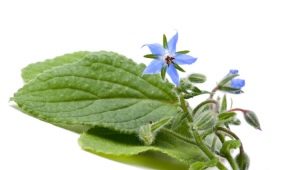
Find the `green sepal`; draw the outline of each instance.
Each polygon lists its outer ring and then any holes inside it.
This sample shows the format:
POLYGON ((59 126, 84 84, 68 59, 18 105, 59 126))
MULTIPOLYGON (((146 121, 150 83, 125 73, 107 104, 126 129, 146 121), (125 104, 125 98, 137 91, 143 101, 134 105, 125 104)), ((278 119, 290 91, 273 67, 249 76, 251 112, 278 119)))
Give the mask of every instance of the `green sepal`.
POLYGON ((163 34, 163 47, 166 49, 168 49, 168 45, 167 38, 165 34, 163 34))
POLYGON ((222 99, 220 111, 221 113, 227 110, 227 98, 225 94, 222 99))
POLYGON ((157 59, 157 56, 153 54, 147 54, 143 56, 146 58, 157 59))
POLYGON ((167 65, 164 65, 161 70, 161 76, 164 81, 165 79, 165 77, 167 69, 167 65))
POLYGON ((179 64, 173 63, 176 69, 182 72, 185 72, 185 70, 178 65, 179 64))
POLYGON ((223 86, 234 78, 240 75, 238 74, 230 74, 226 76, 222 81, 218 83, 218 86, 221 87, 223 86))
POLYGON ((186 54, 190 52, 189 50, 181 50, 183 51, 178 51, 175 53, 182 54, 186 54))

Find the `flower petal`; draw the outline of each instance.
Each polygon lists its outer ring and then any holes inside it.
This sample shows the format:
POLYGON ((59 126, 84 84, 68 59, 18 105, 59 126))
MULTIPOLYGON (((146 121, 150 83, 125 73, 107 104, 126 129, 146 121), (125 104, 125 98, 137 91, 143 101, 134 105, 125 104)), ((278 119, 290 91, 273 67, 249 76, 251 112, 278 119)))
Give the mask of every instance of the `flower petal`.
POLYGON ((245 80, 241 79, 235 79, 231 80, 231 87, 236 89, 240 89, 245 86, 245 80))
POLYGON ((143 74, 156 74, 160 72, 164 63, 163 62, 162 60, 153 60, 145 69, 143 72, 143 74))
POLYGON ((176 34, 169 40, 168 45, 168 49, 170 54, 174 55, 176 52, 176 47, 178 39, 178 32, 176 32, 176 34))
POLYGON ((179 76, 177 71, 173 64, 170 64, 167 69, 167 72, 171 79, 174 83, 174 85, 175 83, 177 87, 179 84, 179 76))
POLYGON ((147 46, 150 50, 152 54, 159 56, 163 56, 165 54, 165 50, 162 45, 158 44, 159 43, 155 43, 153 44, 146 44, 143 46, 147 46))
POLYGON ((239 71, 236 69, 231 69, 229 73, 232 74, 238 74, 239 71))
POLYGON ((180 64, 190 64, 194 63, 197 59, 198 58, 195 58, 189 55, 183 54, 177 54, 175 57, 175 63, 180 64))

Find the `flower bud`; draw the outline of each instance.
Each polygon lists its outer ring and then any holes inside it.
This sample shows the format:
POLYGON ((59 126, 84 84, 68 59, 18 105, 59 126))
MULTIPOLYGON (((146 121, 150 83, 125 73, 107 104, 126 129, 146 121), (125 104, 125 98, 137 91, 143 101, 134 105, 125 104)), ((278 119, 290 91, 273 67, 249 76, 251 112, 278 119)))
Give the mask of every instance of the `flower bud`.
POLYGON ((146 125, 140 127, 138 137, 139 135, 139 139, 146 145, 151 145, 153 142, 155 138, 155 134, 151 131, 151 126, 150 124, 146 124, 146 125))
POLYGON ((235 159, 238 165, 240 170, 247 170, 249 169, 250 161, 249 157, 248 156, 244 151, 243 153, 239 153, 236 157, 235 159))
POLYGON ((260 124, 256 115, 253 111, 248 110, 244 112, 244 117, 247 123, 257 129, 261 130, 260 124))
POLYGON ((211 111, 204 111, 206 112, 198 113, 197 112, 197 117, 196 115, 193 123, 193 127, 198 130, 204 130, 213 128, 216 125, 217 121, 217 114, 211 111))
POLYGON ((204 83, 206 80, 206 76, 202 74, 196 73, 194 73, 190 75, 189 74, 188 79, 189 81, 195 83, 204 83))

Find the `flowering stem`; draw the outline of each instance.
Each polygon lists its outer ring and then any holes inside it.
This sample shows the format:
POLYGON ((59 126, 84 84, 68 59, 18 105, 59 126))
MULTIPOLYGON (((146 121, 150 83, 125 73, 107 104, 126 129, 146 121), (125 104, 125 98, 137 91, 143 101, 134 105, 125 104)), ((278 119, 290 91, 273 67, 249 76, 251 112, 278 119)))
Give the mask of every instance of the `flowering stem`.
POLYGON ((243 113, 247 112, 247 110, 239 108, 233 108, 235 109, 231 109, 227 111, 230 112, 239 111, 243 113))
MULTIPOLYGON (((208 159, 216 159, 215 155, 211 152, 211 151, 204 143, 201 137, 195 129, 191 130, 193 131, 193 135, 197 143, 199 148, 210 158, 208 159)), ((216 166, 221 170, 227 170, 227 169, 219 160, 216 166)))
POLYGON ((219 86, 217 86, 211 91, 209 99, 212 99, 215 93, 219 88, 219 86))
MULTIPOLYGON (((201 137, 197 131, 196 129, 192 129, 193 135, 194 138, 196 142, 198 147, 207 155, 209 159, 216 159, 216 157, 210 149, 206 146, 201 137)), ((189 112, 187 108, 187 106, 184 98, 183 95, 179 95, 180 102, 181 108, 182 108, 184 113, 186 114, 189 121, 191 123, 193 122, 193 118, 191 114, 189 112)), ((227 169, 219 160, 216 166, 221 170, 227 170, 227 169)))

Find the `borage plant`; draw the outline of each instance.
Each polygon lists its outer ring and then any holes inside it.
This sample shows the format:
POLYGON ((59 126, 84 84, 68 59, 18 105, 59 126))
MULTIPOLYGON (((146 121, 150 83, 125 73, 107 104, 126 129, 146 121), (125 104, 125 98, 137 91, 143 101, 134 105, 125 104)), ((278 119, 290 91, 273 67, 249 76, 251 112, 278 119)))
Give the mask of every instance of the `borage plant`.
POLYGON ((19 109, 39 119, 81 134, 79 142, 82 148, 94 153, 120 156, 124 155, 129 156, 149 151, 163 153, 179 161, 191 170, 199 170, 214 167, 223 170, 229 169, 223 165, 227 160, 233 170, 246 170, 249 166, 249 159, 238 136, 230 130, 230 126, 241 124, 240 120, 235 116, 241 112, 249 124, 259 130, 260 125, 254 112, 246 109, 228 107, 226 95, 221 98, 214 95, 218 90, 226 93, 241 94, 245 81, 238 78, 238 70, 230 70, 212 91, 200 90, 196 83, 205 83, 206 77, 199 73, 194 73, 185 78, 180 79, 177 70, 184 71, 179 65, 195 63, 196 58, 188 55, 189 51, 175 51, 178 38, 177 32, 169 41, 163 35, 163 45, 157 44, 146 44, 152 53, 144 56, 153 60, 147 68, 142 64, 137 64, 131 60, 116 53, 103 51, 99 52, 78 52, 57 57, 53 59, 29 65, 21 71, 25 84, 11 99, 18 104, 19 109), (190 107, 186 100, 199 95, 207 95, 207 99, 200 102, 194 109, 190 107), (167 72, 174 84, 169 83, 165 76, 167 72), (238 154, 233 154, 233 149, 238 149, 238 154))

